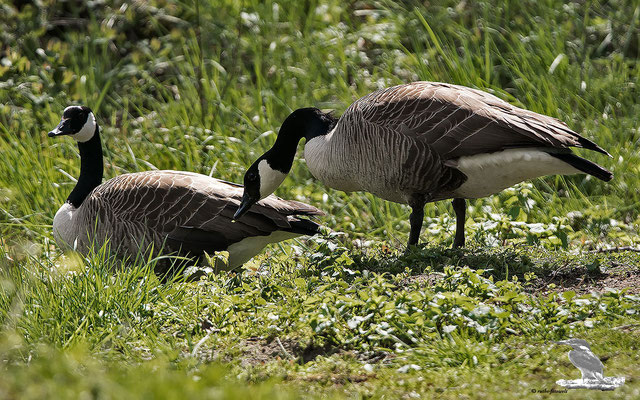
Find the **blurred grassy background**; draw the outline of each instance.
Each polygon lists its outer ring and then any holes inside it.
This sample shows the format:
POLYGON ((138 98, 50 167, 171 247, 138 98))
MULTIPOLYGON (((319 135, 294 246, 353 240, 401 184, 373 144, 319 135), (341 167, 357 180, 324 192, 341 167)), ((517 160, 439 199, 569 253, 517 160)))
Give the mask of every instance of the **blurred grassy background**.
MULTIPOLYGON (((640 5, 634 0, 414 1, 232 1, 0 1, 0 369, 0 397, 127 397, 181 398, 185 392, 208 398, 291 397, 322 395, 351 396, 419 396, 509 398, 530 396, 530 387, 544 388, 576 371, 565 361, 566 351, 549 346, 547 341, 579 333, 612 357, 606 368, 631 377, 638 362, 638 296, 613 292, 581 296, 570 290, 562 295, 525 287, 539 275, 574 273, 601 277, 605 268, 629 267, 625 280, 638 277, 638 255, 575 254, 604 245, 637 245, 640 220, 640 156, 637 149, 640 138, 640 5), (247 166, 272 144, 281 123, 291 110, 311 105, 341 113, 352 101, 376 89, 415 80, 443 81, 486 90, 516 105, 559 118, 609 151, 614 157, 581 153, 615 173, 610 184, 583 176, 542 178, 471 203, 467 225, 471 250, 449 251, 454 226, 448 201, 429 205, 422 239, 430 244, 414 253, 402 254, 409 229, 407 208, 360 193, 347 195, 316 183, 300 158, 276 195, 309 202, 328 212, 322 223, 346 234, 284 244, 265 253, 246 274, 212 276, 202 282, 159 284, 145 262, 112 276, 105 254, 78 260, 61 256, 51 240, 51 219, 74 185, 80 168, 76 144, 68 139, 49 140, 46 136, 68 104, 85 104, 94 110, 102 127, 107 179, 122 173, 158 168, 195 171, 239 183, 247 166), (246 364, 246 348, 261 354, 276 350, 269 362, 259 358, 246 364), (463 266, 489 270, 476 273, 463 266)), ((630 379, 622 395, 640 396, 639 380, 630 379)))

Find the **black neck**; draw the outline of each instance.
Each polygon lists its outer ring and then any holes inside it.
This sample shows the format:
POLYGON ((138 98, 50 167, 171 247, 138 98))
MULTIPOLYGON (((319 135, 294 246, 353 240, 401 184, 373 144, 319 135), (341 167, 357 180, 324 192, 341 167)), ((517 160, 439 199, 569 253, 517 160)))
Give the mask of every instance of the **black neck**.
POLYGON ((89 141, 85 142, 78 142, 78 146, 81 160, 81 171, 76 185, 68 197, 67 202, 71 203, 74 207, 78 208, 94 188, 101 184, 103 175, 103 157, 98 125, 96 127, 95 133, 89 141))
POLYGON ((290 171, 296 152, 299 141, 304 137, 308 141, 319 136, 325 135, 331 131, 336 124, 337 120, 330 115, 323 113, 319 110, 314 108, 305 108, 294 111, 283 123, 275 143, 270 150, 265 153, 264 157, 268 162, 270 167, 286 174, 290 171))

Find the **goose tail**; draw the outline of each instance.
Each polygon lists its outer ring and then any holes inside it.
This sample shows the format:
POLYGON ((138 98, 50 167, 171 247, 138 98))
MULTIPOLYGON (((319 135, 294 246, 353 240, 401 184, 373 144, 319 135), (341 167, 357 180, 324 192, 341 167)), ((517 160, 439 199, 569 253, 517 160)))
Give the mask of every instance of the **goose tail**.
POLYGON ((550 155, 559 159, 569 164, 580 171, 593 176, 601 180, 606 182, 610 181, 613 177, 613 173, 605 169, 597 164, 576 155, 572 153, 549 153, 550 155))
POLYGON ((291 227, 288 231, 299 234, 304 235, 314 235, 320 232, 320 225, 310 220, 302 218, 298 218, 294 216, 289 216, 288 221, 291 227))

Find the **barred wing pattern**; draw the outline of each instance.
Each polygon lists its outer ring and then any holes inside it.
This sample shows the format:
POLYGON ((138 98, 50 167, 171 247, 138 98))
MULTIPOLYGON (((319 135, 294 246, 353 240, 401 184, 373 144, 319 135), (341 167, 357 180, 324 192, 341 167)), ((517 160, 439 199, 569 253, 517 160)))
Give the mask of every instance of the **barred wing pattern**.
MULTIPOLYGON (((372 180, 365 189, 379 194, 393 191, 392 187, 403 192, 423 193, 432 200, 447 197, 437 195, 453 190, 464 182, 465 176, 450 166, 455 166, 455 160, 461 157, 516 148, 548 148, 560 152, 569 152, 569 147, 581 147, 607 154, 604 150, 589 140, 580 136, 559 120, 513 106, 488 93, 465 87, 441 83, 425 82, 415 82, 381 90, 370 94, 354 102, 339 120, 334 135, 342 141, 351 149, 358 149, 365 154, 355 154, 359 161, 355 161, 350 165, 364 167, 366 173, 373 177, 383 177, 382 181, 372 180), (429 188, 430 192, 425 194, 425 188, 429 188), (358 141, 368 145, 357 145, 358 141)), ((380 197, 398 201, 385 196, 380 197)))
MULTIPOLYGON (((248 215, 240 221, 232 222, 232 217, 242 198, 242 186, 194 173, 171 171, 150 171, 121 175, 97 187, 87 198, 79 210, 79 226, 90 227, 95 223, 95 232, 92 236, 99 245, 110 239, 111 247, 130 255, 135 255, 140 248, 144 250, 152 245, 155 251, 164 250, 187 252, 194 255, 226 249, 230 245, 248 237, 269 235, 278 230, 302 234, 313 234, 315 224, 296 216, 322 215, 321 211, 311 206, 298 202, 284 200, 271 196, 256 204, 248 215)), ((83 249, 89 247, 90 243, 81 243, 83 249)))

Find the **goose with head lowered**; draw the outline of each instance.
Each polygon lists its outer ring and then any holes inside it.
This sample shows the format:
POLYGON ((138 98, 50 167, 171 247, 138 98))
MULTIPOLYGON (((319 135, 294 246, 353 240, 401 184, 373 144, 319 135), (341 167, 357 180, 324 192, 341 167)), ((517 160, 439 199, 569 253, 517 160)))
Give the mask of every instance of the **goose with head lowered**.
POLYGON ((257 254, 268 244, 304 235, 312 235, 318 232, 319 225, 301 216, 323 215, 320 210, 306 204, 270 196, 264 198, 243 221, 233 222, 233 213, 240 203, 243 190, 242 186, 191 172, 160 170, 123 174, 102 183, 103 173, 103 157, 99 129, 94 115, 88 107, 70 106, 65 109, 60 124, 47 135, 53 137, 68 135, 77 141, 81 160, 81 169, 77 183, 65 203, 60 207, 53 220, 54 239, 62 247, 69 247, 86 254, 93 245, 99 247, 107 243, 121 258, 134 257, 141 252, 154 255, 169 254, 198 257, 220 251, 229 251, 228 267, 233 268, 242 264, 257 254))
POLYGON ((452 198, 457 221, 453 247, 463 246, 465 241, 464 228, 467 199, 481 198, 497 193, 519 182, 545 175, 586 173, 604 181, 612 180, 612 173, 594 163, 574 154, 570 147, 582 148, 608 155, 601 147, 573 131, 564 123, 554 118, 516 107, 486 92, 456 85, 423 81, 400 85, 376 91, 354 102, 339 119, 312 107, 295 110, 283 122, 274 145, 251 165, 244 177, 245 188, 242 203, 233 218, 239 219, 248 212, 253 204, 271 194, 282 182, 290 170, 299 140, 306 138, 304 153, 307 165, 312 174, 328 186, 345 192, 366 191, 386 200, 411 206, 409 245, 417 244, 423 221, 425 203, 452 198))

